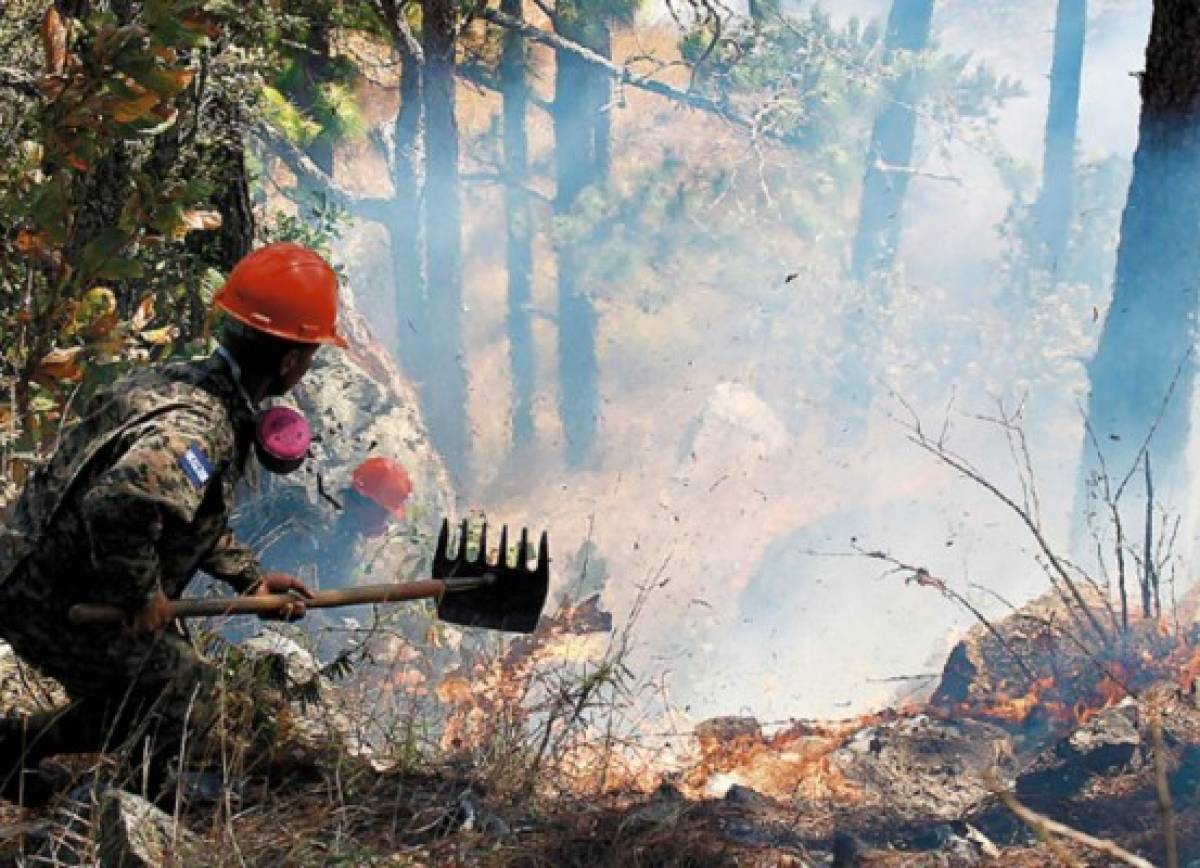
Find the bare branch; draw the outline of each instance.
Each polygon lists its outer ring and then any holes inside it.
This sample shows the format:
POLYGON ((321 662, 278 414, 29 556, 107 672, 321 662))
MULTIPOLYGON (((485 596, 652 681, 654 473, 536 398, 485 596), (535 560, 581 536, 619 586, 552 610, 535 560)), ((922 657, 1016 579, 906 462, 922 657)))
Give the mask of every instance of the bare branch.
POLYGON ((986 490, 1017 515, 1033 537, 1055 574, 1070 593, 1071 597, 1093 632, 1104 646, 1110 645, 1110 637, 1081 593, 1078 585, 1070 575, 1062 561, 1052 549, 1042 530, 1029 512, 998 487, 964 457, 956 454, 943 444, 931 441, 925 433, 913 408, 899 396, 893 393, 894 397, 905 407, 913 418, 913 422, 907 424, 908 438, 912 443, 986 490))
POLYGON ((1189 349, 1180 362, 1169 384, 1158 412, 1139 447, 1131 465, 1117 488, 1114 500, 1119 501, 1126 487, 1133 477, 1141 460, 1147 453, 1152 440, 1165 417, 1167 409, 1178 385, 1186 365, 1190 359, 1193 351, 1189 349))
POLYGON ((916 567, 902 562, 883 551, 865 549, 855 541, 851 541, 852 548, 863 557, 888 563, 894 568, 888 572, 907 572, 911 574, 905 581, 924 587, 932 587, 948 599, 970 612, 999 643, 1026 677, 1031 686, 1037 681, 1037 677, 1025 660, 982 612, 963 595, 952 588, 943 580, 933 576, 924 567, 916 567))
POLYGON ((1068 853, 1049 836, 1056 835, 1089 848, 1134 868, 1153 868, 1151 862, 1126 850, 1115 843, 1097 838, 1042 815, 1022 805, 1008 789, 1001 787, 993 776, 988 782, 994 792, 1005 804, 1014 815, 1028 826, 1053 849, 1057 858, 1069 865, 1083 865, 1068 853))
POLYGON ((494 9, 485 7, 479 10, 479 15, 489 22, 516 32, 525 38, 564 52, 572 54, 589 63, 607 71, 617 82, 656 94, 697 109, 719 116, 735 126, 747 131, 754 131, 756 127, 752 121, 737 114, 709 97, 683 90, 657 80, 635 75, 626 67, 618 65, 597 53, 572 41, 519 20, 494 9))
POLYGON ((557 10, 546 2, 546 0, 533 0, 534 3, 550 21, 554 22, 557 18, 557 10))
POLYGON ((392 199, 385 197, 363 197, 343 188, 298 147, 267 125, 259 125, 254 132, 275 156, 279 157, 293 174, 328 197, 330 203, 364 219, 385 223, 392 199))

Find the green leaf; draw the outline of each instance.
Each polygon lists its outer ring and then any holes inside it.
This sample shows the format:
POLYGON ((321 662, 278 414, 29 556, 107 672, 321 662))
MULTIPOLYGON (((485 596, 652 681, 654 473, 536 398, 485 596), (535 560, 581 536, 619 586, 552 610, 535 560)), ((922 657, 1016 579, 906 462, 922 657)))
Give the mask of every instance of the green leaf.
POLYGON ((101 269, 96 274, 97 278, 109 280, 127 280, 141 278, 144 273, 144 267, 137 259, 117 257, 107 261, 101 269))
POLYGON ((103 230, 85 246, 80 256, 79 270, 84 281, 89 283, 91 278, 113 279, 117 276, 106 273, 105 269, 131 242, 130 235, 118 228, 108 228, 103 230))
POLYGON ((34 195, 31 213, 38 229, 45 232, 49 241, 54 244, 61 244, 65 242, 71 220, 71 211, 68 193, 68 175, 64 172, 60 172, 48 179, 46 183, 39 185, 34 195))

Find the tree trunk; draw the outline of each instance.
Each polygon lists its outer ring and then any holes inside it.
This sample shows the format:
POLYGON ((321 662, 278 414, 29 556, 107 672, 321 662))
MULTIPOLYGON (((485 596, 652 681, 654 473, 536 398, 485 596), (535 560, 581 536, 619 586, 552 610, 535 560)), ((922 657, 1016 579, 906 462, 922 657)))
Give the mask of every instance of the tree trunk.
POLYGON ((1073 193, 1075 178, 1075 151, 1081 83, 1081 74, 1086 32, 1086 0, 1058 0, 1049 105, 1045 134, 1042 188, 1035 209, 1047 269, 1057 274, 1067 247, 1073 215, 1073 193))
POLYGON ((421 217, 423 200, 420 173, 423 109, 422 98, 423 59, 411 51, 404 38, 396 41, 401 63, 400 104, 393 128, 392 180, 393 184, 393 201, 388 213, 388 230, 395 295, 397 356, 407 374, 417 383, 428 376, 421 366, 431 348, 425 339, 428 335, 428 325, 425 320, 426 292, 425 271, 422 259, 421 217))
MULTIPOLYGON (((1200 198, 1190 192, 1200 188, 1200 35, 1200 3, 1195 0, 1156 0, 1141 87, 1142 103, 1138 147, 1121 232, 1113 297, 1091 367, 1087 418, 1105 453, 1106 466, 1115 486, 1134 465, 1141 444, 1157 423, 1150 446, 1157 476, 1157 502, 1179 512, 1189 503, 1186 457, 1194 377, 1194 322, 1200 278, 1200 250, 1196 238, 1200 220, 1200 198)), ((1091 445, 1085 445, 1081 471, 1081 498, 1076 511, 1076 540, 1082 539, 1086 487, 1099 470, 1091 445)), ((1138 526, 1137 512, 1123 510, 1128 535, 1138 526)))
POLYGON ((455 6, 453 0, 424 0, 422 33, 425 62, 423 84, 426 171, 423 206, 428 284, 428 323, 421 341, 428 345, 428 374, 421 386, 431 433, 452 474, 462 483, 470 480, 466 367, 460 322, 462 283, 458 154, 459 146, 455 107, 455 6))
MULTIPOLYGON (((859 221, 852 257, 851 274, 856 280, 864 280, 874 273, 889 271, 895 261, 902 225, 901 213, 910 175, 908 171, 912 163, 916 129, 916 106, 921 96, 921 74, 911 70, 901 76, 888 103, 875 120, 862 191, 859 221)), ((885 39, 885 51, 892 54, 900 51, 921 52, 927 47, 931 29, 933 0, 894 0, 889 18, 885 39)))
MULTIPOLYGON (((503 148, 506 179, 505 196, 507 215, 506 263, 508 280, 508 315, 507 324, 512 382, 512 450, 515 455, 531 446, 535 438, 533 407, 536 390, 536 363, 531 320, 533 276, 532 244, 533 236, 532 214, 526 187, 528 180, 526 113, 528 104, 527 59, 524 38, 512 31, 505 31, 499 72, 503 103, 503 148)), ((522 0, 501 0, 501 10, 517 19, 522 18, 522 0)))
MULTIPOLYGON (((599 419, 599 398, 595 309, 583 286, 580 242, 561 244, 558 251, 558 308, 559 412, 565 440, 565 453, 569 466, 582 466, 594 458, 599 419)), ((572 213, 580 193, 589 185, 603 180, 609 168, 609 130, 607 117, 602 117, 611 85, 608 76, 576 54, 557 50, 554 113, 556 177, 555 212, 563 217, 572 213)), ((561 9, 556 26, 560 35, 605 56, 610 52, 608 28, 589 20, 578 9, 561 9)))
MULTIPOLYGON (((880 341, 875 324, 876 312, 887 303, 881 292, 881 280, 893 268, 901 235, 903 206, 913 158, 917 119, 916 107, 921 97, 920 71, 910 70, 901 75, 887 103, 875 119, 860 202, 859 222, 852 252, 850 276, 865 285, 860 305, 847 312, 843 328, 843 349, 838 362, 837 381, 833 388, 841 410, 832 421, 831 438, 854 443, 865 434, 875 378, 875 348, 880 341)), ((898 52, 920 52, 926 48, 930 36, 933 0, 893 0, 885 37, 885 52, 894 59, 898 52)))

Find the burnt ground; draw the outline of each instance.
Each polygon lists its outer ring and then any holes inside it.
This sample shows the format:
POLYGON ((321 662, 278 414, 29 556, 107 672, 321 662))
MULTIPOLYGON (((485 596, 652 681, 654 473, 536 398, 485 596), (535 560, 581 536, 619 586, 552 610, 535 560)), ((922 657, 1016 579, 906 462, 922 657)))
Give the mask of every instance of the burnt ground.
MULTIPOLYGON (((770 734, 752 718, 717 718, 697 725, 690 760, 640 782, 648 791, 585 793, 546 781, 530 790, 503 786, 477 763, 414 759, 407 772, 329 746, 327 738, 308 751, 283 752, 238 795, 180 805, 168 848, 178 865, 300 865, 667 866, 1014 866, 1123 864, 1099 848, 1117 845, 1135 856, 1125 864, 1167 864, 1165 821, 1174 826, 1181 866, 1200 861, 1200 715, 1194 683, 1200 668, 1195 642, 1149 630, 1145 648, 1128 636, 1119 659, 1102 659, 1079 652, 1079 642, 1051 642, 1028 612, 997 625, 1007 648, 978 632, 957 647, 933 696, 860 719, 835 722, 797 722, 770 734), (1070 829, 1053 833, 1016 817, 1008 799, 1070 829), (1101 840, 1079 844, 1070 830, 1101 840), (1016 654, 1029 672, 1014 672, 1016 654)), ((63 800, 43 811, 26 811, 0 802, 0 864, 95 864, 104 829, 90 803, 63 800)), ((80 759, 74 770, 87 774, 92 766, 80 759)))
MULTIPOLYGON (((1095 717, 1084 727, 1052 741, 1041 751, 1003 755, 1015 742, 992 724, 902 714, 854 732, 811 773, 840 780, 825 796, 782 798, 734 784, 722 798, 694 799, 667 783, 650 794, 613 794, 603 798, 491 799, 482 783, 461 772, 390 774, 364 765, 277 767, 231 812, 213 806, 189 808, 180 818, 205 846, 180 858, 183 864, 398 864, 527 866, 680 865, 709 866, 862 865, 866 866, 1055 865, 1056 854, 975 779, 984 755, 995 754, 1001 780, 1027 804, 1056 820, 1115 843, 1160 865, 1166 862, 1154 767, 1154 740, 1146 730, 1143 703, 1130 702, 1095 717)), ((1166 684, 1143 701, 1163 708, 1165 753, 1182 864, 1200 856, 1200 713, 1192 697, 1166 684)), ((0 807, 0 860, 17 865, 25 854, 47 852, 47 842, 63 835, 63 808, 37 813, 0 807)), ((1116 864, 1088 848, 1060 838, 1057 844, 1084 866, 1116 864)))

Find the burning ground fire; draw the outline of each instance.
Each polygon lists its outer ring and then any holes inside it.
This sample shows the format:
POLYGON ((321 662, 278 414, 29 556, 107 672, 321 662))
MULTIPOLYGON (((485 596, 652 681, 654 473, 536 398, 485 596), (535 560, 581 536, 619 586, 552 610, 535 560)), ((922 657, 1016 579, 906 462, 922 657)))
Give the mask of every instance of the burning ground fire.
POLYGON ((425 654, 408 645, 392 648, 394 667, 385 688, 394 702, 423 700, 438 706, 438 746, 449 756, 477 757, 510 750, 514 756, 535 757, 532 767, 513 771, 531 786, 548 786, 577 795, 650 793, 666 781, 690 799, 721 798, 736 784, 785 803, 797 799, 843 805, 865 804, 874 796, 852 772, 855 757, 879 751, 876 742, 904 732, 979 724, 989 733, 1005 733, 1018 750, 1035 750, 1052 739, 1079 728, 1148 685, 1170 679, 1189 692, 1200 675, 1200 648, 1148 622, 1134 626, 1120 653, 1091 656, 1039 634, 1023 647, 1025 669, 1038 675, 1029 680, 1005 653, 993 653, 986 666, 972 665, 969 682, 955 687, 955 661, 952 656, 937 691, 927 698, 906 700, 886 711, 834 722, 791 721, 770 726, 748 717, 721 717, 697 723, 684 720, 665 701, 654 715, 640 708, 631 673, 624 670, 611 616, 593 599, 561 606, 533 635, 484 649, 467 649, 439 640, 451 664, 418 669, 425 654))

